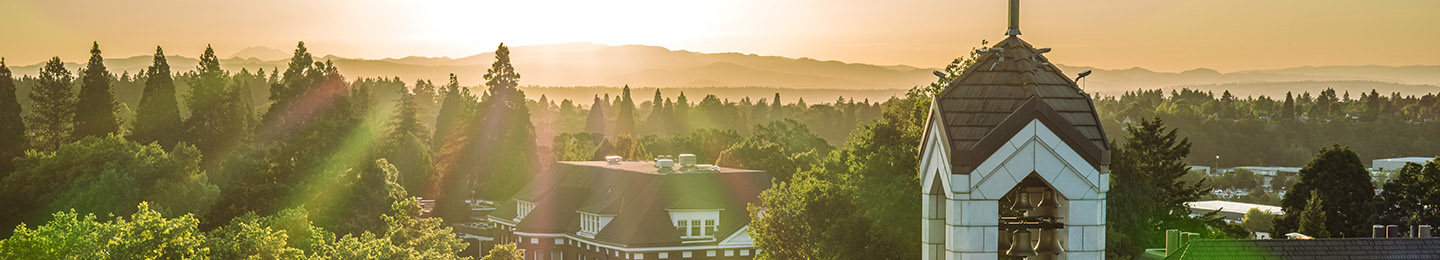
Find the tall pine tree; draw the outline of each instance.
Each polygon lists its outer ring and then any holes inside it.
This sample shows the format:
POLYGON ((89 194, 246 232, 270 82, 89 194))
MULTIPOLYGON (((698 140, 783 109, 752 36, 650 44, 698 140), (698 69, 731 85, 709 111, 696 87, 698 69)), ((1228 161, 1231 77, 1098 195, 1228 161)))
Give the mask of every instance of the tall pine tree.
POLYGON ((82 81, 76 105, 74 121, 74 135, 78 138, 89 136, 103 136, 119 132, 119 120, 116 115, 116 102, 111 87, 111 76, 106 68, 97 41, 90 50, 91 56, 85 68, 81 71, 82 81))
POLYGON ((603 100, 597 96, 595 96, 587 120, 587 132, 590 133, 600 134, 604 135, 608 133, 607 128, 608 130, 604 109, 603 100))
POLYGON ((21 118, 21 109, 16 94, 17 89, 10 70, 5 63, 4 58, 0 58, 0 180, 13 169, 12 159, 22 154, 29 144, 25 136, 25 125, 21 118))
POLYGON ((1175 129, 1167 129, 1159 118, 1151 120, 1142 119, 1139 124, 1127 127, 1126 143, 1120 145, 1113 151, 1112 172, 1112 188, 1107 198, 1108 208, 1106 249, 1111 256, 1135 255, 1147 248, 1155 247, 1163 239, 1161 228, 1181 226, 1190 213, 1184 203, 1196 200, 1209 191, 1202 183, 1189 183, 1178 180, 1189 172, 1184 160, 1190 151, 1191 145, 1188 139, 1180 137, 1175 129))
POLYGON ((185 133, 179 111, 174 84, 170 69, 161 47, 157 46, 152 65, 145 70, 145 87, 137 112, 131 139, 142 144, 155 142, 164 147, 171 147, 181 140, 185 133))
POLYGON ((184 121, 184 126, 190 142, 205 155, 202 166, 210 170, 226 157, 249 136, 250 126, 253 122, 249 99, 245 97, 246 93, 240 86, 231 83, 229 73, 221 69, 213 49, 208 45, 190 79, 191 92, 186 101, 192 116, 184 121))
POLYGON ((622 88, 622 95, 618 101, 619 105, 617 109, 617 117, 615 125, 614 133, 616 136, 625 135, 635 136, 635 114, 634 116, 635 105, 631 95, 630 87, 627 85, 622 88))
POLYGON ((430 174, 431 151, 428 146, 429 132, 421 122, 418 114, 419 106, 416 101, 416 95, 409 93, 402 88, 397 103, 396 111, 391 119, 387 136, 381 147, 381 156, 393 162, 399 173, 398 181, 406 190, 415 195, 428 196, 428 190, 431 180, 426 177, 430 174))
POLYGON ((74 78, 70 71, 65 68, 63 62, 57 57, 52 57, 43 67, 37 80, 37 85, 30 94, 32 112, 24 117, 26 123, 29 127, 29 136, 33 147, 42 151, 53 151, 63 144, 72 140, 73 128, 73 120, 75 113, 75 98, 71 88, 74 78))
POLYGON ((437 151, 443 149, 446 143, 453 133, 456 132, 466 116, 474 106, 475 101, 475 97, 470 93, 469 89, 460 87, 457 77, 452 73, 450 76, 449 82, 442 91, 444 95, 441 106, 437 113, 435 121, 435 130, 431 147, 437 151))

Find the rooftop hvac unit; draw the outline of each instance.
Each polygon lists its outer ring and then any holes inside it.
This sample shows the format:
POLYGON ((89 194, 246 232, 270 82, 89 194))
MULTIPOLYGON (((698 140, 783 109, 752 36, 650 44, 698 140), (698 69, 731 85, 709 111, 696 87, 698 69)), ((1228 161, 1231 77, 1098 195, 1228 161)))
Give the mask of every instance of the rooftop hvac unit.
POLYGON ((623 158, 620 156, 606 156, 605 159, 609 165, 618 165, 623 158))
POLYGON ((693 167, 697 164, 697 159, 696 155, 692 154, 679 154, 679 163, 681 167, 693 167))
POLYGON ((675 165, 675 161, 671 159, 660 159, 656 160, 656 167, 659 168, 673 168, 675 165))

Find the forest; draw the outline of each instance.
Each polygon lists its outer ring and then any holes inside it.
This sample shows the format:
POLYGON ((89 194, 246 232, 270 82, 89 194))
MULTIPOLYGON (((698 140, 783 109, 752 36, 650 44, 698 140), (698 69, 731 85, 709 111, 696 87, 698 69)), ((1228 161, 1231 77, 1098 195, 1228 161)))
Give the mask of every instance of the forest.
MULTIPOLYGON (((679 153, 695 153, 703 163, 767 170, 777 181, 750 210, 765 209, 768 217, 754 219, 752 233, 763 258, 918 258, 919 225, 894 225, 919 221, 918 145, 933 96, 979 54, 957 59, 944 69, 945 78, 883 101, 841 97, 831 100, 790 99, 779 94, 733 99, 682 89, 654 89, 653 93, 633 93, 628 85, 584 101, 527 95, 507 47, 500 44, 480 86, 462 86, 453 74, 448 79, 346 78, 333 63, 315 58, 301 42, 285 68, 226 71, 208 47, 193 71, 172 71, 160 46, 150 67, 136 73, 107 71, 98 42, 85 66, 73 72, 57 57, 49 60, 37 75, 13 75, 0 60, 0 158, 0 236, 0 259, 24 259, 118 253, 147 258, 236 258, 240 256, 292 259, 453 259, 466 246, 448 225, 468 220, 474 200, 505 200, 536 176, 548 173, 553 161, 594 160, 613 154, 637 161, 679 153), (423 212, 416 197, 438 201, 433 212, 423 212)), ((1141 90, 1114 97, 1097 97, 1095 104, 1116 151, 1114 195, 1130 202, 1111 204, 1112 224, 1113 250, 1130 250, 1144 245, 1123 243, 1127 237, 1151 242, 1157 226, 1192 227, 1211 237, 1235 236, 1245 230, 1208 216, 1184 216, 1182 202, 1197 200, 1209 188, 1180 180, 1189 165, 1300 165, 1334 153, 1368 158, 1438 154, 1440 143, 1429 137, 1440 131, 1440 97, 1366 92, 1355 98, 1329 90, 1276 98, 1221 95, 1184 89, 1167 94, 1157 90, 1141 90)), ((1385 199, 1414 201, 1405 192, 1385 199)), ((1287 208, 1308 201, 1286 197, 1287 208)))

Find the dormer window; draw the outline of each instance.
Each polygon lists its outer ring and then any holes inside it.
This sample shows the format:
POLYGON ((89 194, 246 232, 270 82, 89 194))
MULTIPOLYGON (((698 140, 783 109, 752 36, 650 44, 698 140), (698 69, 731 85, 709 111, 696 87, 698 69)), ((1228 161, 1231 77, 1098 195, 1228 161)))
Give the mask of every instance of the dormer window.
POLYGON ((517 200, 517 208, 516 206, 517 212, 516 219, 517 221, 525 218, 535 207, 535 203, 521 200, 517 200))
POLYGON ((677 232, 683 240, 713 240, 718 232, 719 222, 719 209, 715 210, 670 210, 671 217, 677 232))
POLYGON ((613 215, 607 215, 595 214, 583 212, 579 212, 581 228, 577 234, 589 238, 593 238, 601 230, 613 219, 613 215))

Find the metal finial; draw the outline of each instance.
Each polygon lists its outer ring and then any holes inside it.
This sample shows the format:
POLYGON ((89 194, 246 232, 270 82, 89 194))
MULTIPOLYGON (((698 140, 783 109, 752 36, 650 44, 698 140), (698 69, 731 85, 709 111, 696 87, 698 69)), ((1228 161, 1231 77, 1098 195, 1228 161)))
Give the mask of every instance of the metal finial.
POLYGON ((1019 0, 1009 0, 1009 25, 1007 30, 1006 35, 1011 36, 1016 36, 1021 35, 1019 28, 1019 0))

